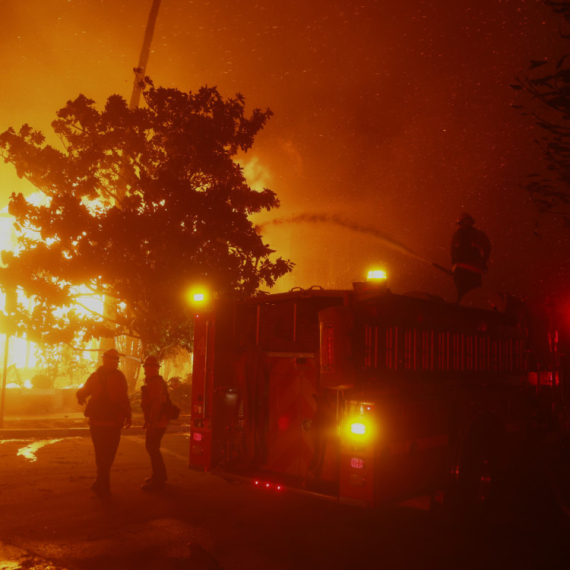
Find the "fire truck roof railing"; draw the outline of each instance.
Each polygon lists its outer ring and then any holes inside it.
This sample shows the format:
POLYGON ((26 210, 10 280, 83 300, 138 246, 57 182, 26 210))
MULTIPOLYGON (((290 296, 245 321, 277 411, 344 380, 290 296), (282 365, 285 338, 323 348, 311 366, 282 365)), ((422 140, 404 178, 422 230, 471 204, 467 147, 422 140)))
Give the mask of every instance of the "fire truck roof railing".
POLYGON ((312 287, 308 289, 304 289, 297 287, 285 293, 265 294, 250 298, 244 301, 244 303, 253 305, 271 303, 281 301, 285 301, 297 298, 325 298, 336 297, 341 299, 354 292, 350 290, 328 290, 321 288, 312 287))

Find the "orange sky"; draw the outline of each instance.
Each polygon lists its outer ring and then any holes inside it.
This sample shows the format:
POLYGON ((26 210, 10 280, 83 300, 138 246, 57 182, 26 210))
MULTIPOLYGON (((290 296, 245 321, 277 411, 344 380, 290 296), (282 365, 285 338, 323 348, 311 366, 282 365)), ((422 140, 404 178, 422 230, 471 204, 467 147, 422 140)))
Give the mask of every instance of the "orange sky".
MULTIPOLYGON (((532 142, 533 126, 509 107, 515 94, 508 86, 528 63, 560 49, 556 18, 535 0, 397 0, 289 1, 261 0, 221 1, 162 0, 148 71, 157 85, 193 90, 202 85, 216 85, 225 96, 243 92, 249 107, 270 107, 275 113, 249 154, 259 178, 280 195, 283 208, 262 220, 306 213, 336 214, 376 227, 431 261, 448 266, 448 244, 458 213, 467 209, 493 241, 491 270, 484 283, 492 288, 521 294, 549 292, 564 293, 570 274, 567 233, 542 225, 543 240, 532 237, 535 213, 520 185, 540 160, 532 142)), ((114 92, 130 98, 133 68, 137 63, 151 0, 3 0, 0 4, 0 68, 3 72, 0 93, 0 131, 27 122, 49 136, 49 124, 66 101, 82 93, 102 104, 114 92)), ((371 264, 387 266, 393 291, 426 290, 452 300, 455 293, 450 279, 429 266, 390 250, 371 237, 326 223, 267 226, 266 240, 283 255, 298 263, 294 274, 282 282, 281 288, 316 285, 344 287, 363 276, 371 264)), ((0 164, 0 207, 6 204, 11 191, 31 192, 8 165, 0 164)))

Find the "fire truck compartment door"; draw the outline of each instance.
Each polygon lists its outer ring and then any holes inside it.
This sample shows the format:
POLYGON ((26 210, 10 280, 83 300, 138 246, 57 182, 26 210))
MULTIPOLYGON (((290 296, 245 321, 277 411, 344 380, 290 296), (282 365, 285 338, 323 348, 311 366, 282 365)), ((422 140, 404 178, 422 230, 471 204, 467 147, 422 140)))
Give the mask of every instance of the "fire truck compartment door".
POLYGON ((313 446, 310 430, 305 429, 317 410, 315 397, 318 379, 317 365, 312 354, 283 354, 269 353, 269 359, 268 422, 267 445, 267 460, 265 468, 274 472, 298 476, 305 476, 313 453, 313 446))

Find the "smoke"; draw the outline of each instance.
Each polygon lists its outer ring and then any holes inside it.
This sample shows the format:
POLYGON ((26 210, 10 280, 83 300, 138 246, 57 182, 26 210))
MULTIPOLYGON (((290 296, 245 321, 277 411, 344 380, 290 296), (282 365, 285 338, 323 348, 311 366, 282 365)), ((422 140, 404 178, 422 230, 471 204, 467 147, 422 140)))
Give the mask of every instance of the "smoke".
POLYGON ((260 224, 256 227, 257 232, 261 234, 265 227, 272 225, 276 225, 306 223, 326 223, 336 225, 350 230, 359 233, 372 236, 379 241, 385 246, 400 253, 417 260, 429 264, 446 273, 450 273, 450 271, 426 259, 380 230, 375 227, 363 224, 347 219, 335 214, 301 214, 295 216, 279 218, 260 224))
POLYGON ((243 169, 243 174, 249 186, 253 189, 260 192, 269 187, 272 179, 271 170, 263 164, 257 156, 254 156, 250 158, 241 157, 235 160, 243 169))

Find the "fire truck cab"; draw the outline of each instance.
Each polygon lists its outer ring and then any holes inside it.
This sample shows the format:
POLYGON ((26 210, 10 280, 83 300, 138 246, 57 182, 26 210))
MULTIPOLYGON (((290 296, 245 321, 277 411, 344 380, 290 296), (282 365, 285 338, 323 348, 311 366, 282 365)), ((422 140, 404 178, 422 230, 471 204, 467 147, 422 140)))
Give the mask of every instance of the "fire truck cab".
POLYGON ((319 494, 346 503, 369 507, 426 496, 435 502, 450 501, 464 509, 477 508, 489 499, 506 462, 522 448, 534 429, 557 420, 561 390, 556 335, 545 309, 532 309, 511 299, 503 310, 466 307, 425 295, 397 295, 381 284, 357 283, 352 290, 295 289, 288 293, 255 297, 247 301, 218 304, 215 309, 196 315, 189 466, 193 468, 246 478, 270 488, 291 488, 319 494))

